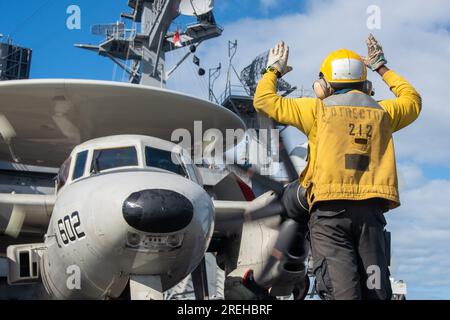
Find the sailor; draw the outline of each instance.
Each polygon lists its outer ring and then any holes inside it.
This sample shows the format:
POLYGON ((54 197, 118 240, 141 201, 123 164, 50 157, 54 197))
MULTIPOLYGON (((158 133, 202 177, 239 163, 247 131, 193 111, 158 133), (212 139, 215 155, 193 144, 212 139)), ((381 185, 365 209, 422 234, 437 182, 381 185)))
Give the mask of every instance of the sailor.
MULTIPOLYGON (((400 205, 394 148, 392 134, 415 121, 421 110, 421 98, 417 91, 402 77, 388 68, 382 48, 371 34, 367 40, 368 50, 367 59, 350 50, 342 49, 333 52, 323 61, 318 80, 312 85, 317 98, 283 98, 277 94, 277 80, 293 69, 288 64, 289 48, 283 41, 270 50, 267 71, 258 85, 254 101, 255 109, 281 123, 294 126, 307 136, 309 145, 307 166, 301 174, 295 194, 305 195, 309 208, 310 218, 308 223, 314 264, 313 268, 316 279, 316 290, 322 299, 390 299, 392 294, 389 275, 384 228, 386 224, 384 213, 400 205), (395 99, 379 101, 374 100, 371 82, 367 80, 366 66, 379 74, 396 97, 395 99)), ((289 197, 294 201, 299 201, 298 197, 289 197)))

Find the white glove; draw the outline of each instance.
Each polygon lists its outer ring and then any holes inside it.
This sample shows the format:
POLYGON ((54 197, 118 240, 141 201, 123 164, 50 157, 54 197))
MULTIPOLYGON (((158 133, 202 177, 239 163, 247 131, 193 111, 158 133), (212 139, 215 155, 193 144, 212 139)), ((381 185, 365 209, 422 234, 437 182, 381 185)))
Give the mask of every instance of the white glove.
POLYGON ((362 57, 367 67, 371 69, 373 71, 375 71, 386 64, 387 62, 382 47, 374 37, 371 33, 367 40, 368 53, 368 57, 362 57))
POLYGON ((288 61, 289 53, 289 47, 282 41, 281 40, 274 48, 270 49, 268 59, 268 63, 267 68, 271 67, 276 69, 281 74, 279 75, 283 76, 294 69, 292 67, 287 65, 288 61))

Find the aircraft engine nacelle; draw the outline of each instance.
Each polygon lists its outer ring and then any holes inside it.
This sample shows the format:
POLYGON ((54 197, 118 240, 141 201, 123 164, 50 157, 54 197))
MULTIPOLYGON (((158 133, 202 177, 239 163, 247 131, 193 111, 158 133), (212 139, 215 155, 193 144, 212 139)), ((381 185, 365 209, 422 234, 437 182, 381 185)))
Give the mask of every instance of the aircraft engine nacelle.
POLYGON ((94 299, 115 298, 121 295, 131 276, 160 276, 162 289, 167 290, 189 275, 198 265, 203 257, 211 239, 214 221, 214 211, 211 199, 199 185, 183 177, 169 173, 146 171, 123 171, 105 173, 75 182, 59 192, 45 242, 47 249, 41 260, 42 279, 46 288, 53 297, 59 299, 94 299))
MULTIPOLYGON (((308 282, 306 263, 306 259, 309 253, 309 242, 304 240, 304 234, 298 233, 299 240, 291 242, 295 244, 285 252, 285 256, 271 268, 270 273, 264 276, 264 282, 259 282, 264 268, 270 258, 272 249, 279 234, 279 226, 281 222, 281 216, 275 216, 267 218, 243 223, 241 230, 234 231, 240 236, 240 242, 238 242, 228 251, 235 254, 235 256, 231 255, 230 261, 236 261, 236 265, 230 265, 229 268, 234 270, 226 276, 243 278, 249 270, 253 271, 254 278, 260 286, 270 290, 271 296, 287 296, 296 291, 301 292, 307 291, 308 282), (303 246, 297 245, 303 243, 303 246)), ((273 192, 268 192, 255 200, 251 205, 248 210, 255 210, 264 206, 273 201, 276 196, 273 192)), ((217 229, 222 232, 226 230, 217 229)))
POLYGON ((288 296, 295 290, 305 292, 309 289, 305 287, 309 285, 307 282, 307 267, 305 262, 309 252, 309 242, 304 240, 304 235, 300 233, 298 240, 293 242, 295 244, 303 243, 303 246, 295 245, 290 248, 289 249, 285 258, 280 261, 268 287, 270 287, 270 294, 273 296, 288 296))

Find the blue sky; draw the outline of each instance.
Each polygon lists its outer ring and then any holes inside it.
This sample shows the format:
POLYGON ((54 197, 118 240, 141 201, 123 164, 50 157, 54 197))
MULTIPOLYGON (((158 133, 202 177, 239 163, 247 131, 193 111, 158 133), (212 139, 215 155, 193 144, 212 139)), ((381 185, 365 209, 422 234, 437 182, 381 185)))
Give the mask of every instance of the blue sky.
MULTIPOLYGON (((81 78, 111 80, 112 76, 112 63, 93 54, 73 47, 73 43, 98 43, 102 38, 91 34, 91 26, 95 24, 113 23, 119 19, 120 12, 130 12, 126 0, 98 0, 94 1, 84 0, 25 0, 23 1, 0 1, 0 33, 11 36, 19 44, 33 49, 33 63, 31 77, 36 78, 81 78), (68 30, 66 26, 66 19, 70 16, 66 12, 67 6, 77 4, 81 9, 82 25, 81 30, 68 30)), ((216 15, 219 23, 224 24, 245 18, 255 18, 263 16, 268 18, 287 13, 293 9, 298 10, 302 7, 298 1, 292 0, 285 1, 285 6, 275 9, 265 10, 254 1, 226 0, 219 5, 216 15)))
MULTIPOLYGON (((450 260, 449 254, 445 254, 446 246, 437 240, 429 237, 439 226, 440 220, 432 220, 450 206, 450 194, 445 194, 450 183, 450 127, 447 123, 450 115, 445 95, 447 80, 443 75, 450 73, 450 38, 449 34, 450 12, 448 1, 440 0, 424 6, 419 0, 408 1, 409 7, 385 0, 376 2, 381 6, 383 28, 374 33, 384 41, 384 47, 392 66, 414 84, 418 85, 424 101, 424 111, 417 123, 396 135, 397 158, 399 163, 399 175, 404 181, 404 196, 409 202, 388 220, 394 229, 394 243, 401 243, 396 251, 406 264, 400 263, 393 275, 407 280, 411 298, 450 298, 450 271, 445 261, 450 260), (408 266, 409 250, 420 246, 426 242, 432 258, 436 260, 445 280, 433 279, 419 281, 416 272, 426 273, 427 263, 423 262, 416 271, 408 266), (413 222, 412 227, 430 223, 429 229, 423 239, 415 243, 404 243, 407 233, 401 218, 413 222), (427 195, 430 202, 423 213, 418 211, 422 195, 427 195), (441 208, 433 204, 437 199, 441 208), (441 251, 432 250, 439 246, 441 251), (424 215, 428 220, 421 220, 424 215)), ((238 39, 241 43, 237 65, 242 68, 255 56, 282 38, 290 40, 292 45, 291 61, 296 70, 287 78, 292 82, 309 88, 317 73, 318 64, 327 52, 340 46, 351 46, 364 51, 364 38, 369 31, 365 29, 366 9, 373 1, 352 1, 335 0, 301 1, 291 0, 283 1, 265 0, 216 0, 216 20, 226 28, 223 37, 211 41, 199 52, 204 68, 214 67, 220 61, 226 64, 226 41, 238 39)), ((120 80, 114 70, 113 63, 90 52, 74 48, 73 43, 98 43, 102 38, 90 34, 91 25, 118 21, 120 12, 128 11, 127 0, 24 0, 20 1, 0 1, 0 33, 13 36, 14 42, 33 49, 32 78, 79 78, 109 80, 120 80), (68 30, 66 26, 66 8, 73 3, 81 7, 82 30, 68 30)), ((183 66, 171 87, 190 93, 204 95, 190 79, 188 66, 183 66)), ((381 99, 389 94, 383 83, 375 78, 375 87, 381 99)), ((303 142, 307 138, 294 134, 290 145, 303 142)), ((187 20, 183 18, 176 22, 182 24, 187 20)))

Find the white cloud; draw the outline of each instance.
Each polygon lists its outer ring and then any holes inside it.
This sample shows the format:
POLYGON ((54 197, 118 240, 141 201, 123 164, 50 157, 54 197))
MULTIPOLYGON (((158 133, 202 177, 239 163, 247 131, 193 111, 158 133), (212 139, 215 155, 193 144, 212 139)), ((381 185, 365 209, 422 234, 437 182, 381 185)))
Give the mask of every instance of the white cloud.
POLYGON ((423 172, 420 166, 410 163, 402 163, 398 165, 398 176, 400 193, 404 190, 409 190, 417 187, 423 184, 426 180, 423 172))
POLYGON ((393 273, 396 278, 404 280, 413 286, 429 287, 434 286, 446 286, 450 290, 450 257, 449 253, 450 233, 450 221, 448 214, 450 187, 450 180, 433 180, 416 188, 404 191, 401 196, 402 206, 387 214, 388 228, 392 233, 393 259, 393 273))

